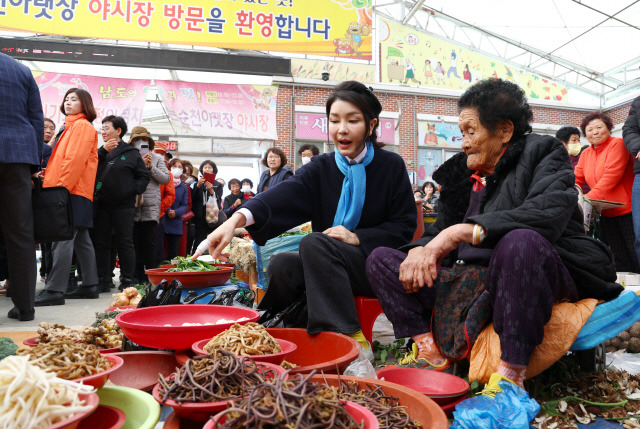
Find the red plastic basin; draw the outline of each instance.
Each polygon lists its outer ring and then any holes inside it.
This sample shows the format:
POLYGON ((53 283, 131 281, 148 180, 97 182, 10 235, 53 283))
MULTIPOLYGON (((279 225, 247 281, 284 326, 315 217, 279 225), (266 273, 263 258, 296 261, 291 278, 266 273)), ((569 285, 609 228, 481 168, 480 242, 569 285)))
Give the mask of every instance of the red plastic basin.
POLYGON ((212 337, 231 327, 235 323, 245 324, 244 323, 258 321, 260 314, 252 309, 214 305, 185 305, 179 304, 162 306, 141 308, 121 313, 116 316, 116 320, 125 336, 136 344, 152 348, 177 350, 190 348, 197 341, 212 337), (201 326, 182 326, 183 323, 201 323, 201 326), (214 324, 221 319, 231 320, 234 322, 214 324), (244 317, 248 317, 247 321, 235 322, 244 317), (212 325, 204 325, 204 323, 215 323, 212 325))
POLYGON ((184 349, 180 350, 176 350, 175 352, 175 356, 176 360, 179 365, 184 365, 187 361, 187 360, 192 358, 197 355, 196 354, 192 349, 184 349))
MULTIPOLYGON (((181 418, 194 421, 205 422, 210 416, 214 415, 227 408, 227 404, 232 398, 222 401, 204 403, 188 402, 179 403, 169 399, 163 402, 159 392, 160 385, 156 384, 153 389, 152 394, 156 401, 163 405, 173 408, 175 414, 181 418)), ((282 375, 286 372, 281 366, 263 362, 259 362, 257 366, 264 368, 274 370, 277 375, 282 375)))
POLYGON ((91 414, 82 420, 77 427, 77 429, 116 429, 120 428, 125 424, 126 418, 126 414, 118 408, 104 405, 99 405, 97 409, 91 414))
POLYGON ((113 372, 114 372, 123 365, 123 360, 119 356, 109 355, 105 355, 105 358, 110 362, 111 368, 107 370, 88 376, 74 379, 70 380, 72 381, 80 383, 91 386, 97 389, 102 388, 113 372))
POLYGON ((149 392, 157 384, 159 375, 167 376, 169 374, 175 372, 177 364, 175 356, 173 352, 151 351, 131 351, 111 354, 120 357, 123 361, 123 365, 113 372, 109 379, 115 385, 127 387, 149 392))
POLYGON ((85 401, 85 405, 88 405, 92 407, 88 411, 76 414, 70 418, 50 426, 45 429, 74 429, 78 428, 80 421, 87 417, 97 409, 99 402, 99 396, 95 393, 90 393, 88 394, 80 394, 79 398, 85 401))
POLYGON ((328 374, 316 374, 310 380, 320 383, 326 383, 331 386, 339 386, 340 381, 344 382, 351 381, 357 381, 359 389, 368 389, 379 385, 386 395, 398 398, 400 405, 406 407, 411 418, 420 422, 423 428, 436 429, 444 429, 449 427, 447 418, 444 411, 431 399, 415 391, 400 385, 386 381, 358 377, 328 374))
POLYGON ((459 398, 468 394, 469 385, 466 381, 459 377, 446 373, 416 368, 383 368, 377 371, 378 378, 407 387, 425 395, 432 399, 438 404, 445 405, 454 402, 459 398))
POLYGON ((170 268, 160 268, 145 270, 145 274, 148 276, 149 280, 153 285, 157 285, 163 280, 170 282, 175 279, 180 281, 184 289, 193 289, 204 288, 223 285, 228 282, 233 272, 233 268, 222 266, 220 270, 212 271, 188 272, 176 272, 170 273, 166 271, 170 268))
POLYGON ((301 373, 308 373, 315 369, 326 374, 333 374, 342 373, 351 362, 358 358, 359 352, 356 341, 345 335, 332 332, 323 332, 310 336, 305 329, 293 328, 266 328, 268 332, 275 338, 291 341, 297 345, 297 349, 288 355, 284 360, 299 366, 291 370, 290 374, 301 373))
MULTIPOLYGON (((249 356, 256 362, 267 362, 279 365, 286 357, 297 349, 297 345, 293 342, 277 338, 275 338, 282 350, 282 352, 270 354, 258 355, 249 356)), ((210 340, 211 339, 206 339, 197 342, 192 345, 192 350, 196 353, 202 355, 207 355, 208 353, 203 349, 210 340)))

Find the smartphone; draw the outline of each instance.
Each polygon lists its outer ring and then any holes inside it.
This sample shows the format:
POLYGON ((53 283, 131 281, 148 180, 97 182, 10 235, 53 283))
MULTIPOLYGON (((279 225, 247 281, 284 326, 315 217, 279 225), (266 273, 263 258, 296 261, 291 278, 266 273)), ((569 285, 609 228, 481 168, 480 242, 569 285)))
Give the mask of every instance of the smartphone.
POLYGON ((145 155, 145 154, 149 153, 149 144, 147 143, 143 143, 140 148, 140 153, 141 155, 145 155))

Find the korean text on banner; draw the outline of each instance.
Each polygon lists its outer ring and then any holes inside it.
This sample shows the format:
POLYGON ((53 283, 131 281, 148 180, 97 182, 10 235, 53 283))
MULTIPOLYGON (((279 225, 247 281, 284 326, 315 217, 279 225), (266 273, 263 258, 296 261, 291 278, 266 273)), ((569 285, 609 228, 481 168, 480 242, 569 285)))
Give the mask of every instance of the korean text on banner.
POLYGON ((122 79, 33 71, 34 77, 39 87, 43 107, 44 117, 52 119, 59 127, 64 121, 64 116, 60 110, 64 95, 68 89, 75 87, 88 91, 91 95, 97 115, 94 125, 99 127, 103 118, 110 115, 120 116, 124 118, 130 128, 142 123, 142 114, 150 81, 144 80, 122 79))
POLYGON ((171 81, 156 81, 158 92, 172 125, 178 134, 224 137, 233 138, 277 139, 276 120, 276 105, 278 86, 191 83, 171 81))
POLYGON ((0 27, 31 32, 88 38, 123 39, 150 42, 210 46, 225 48, 291 52, 348 57, 370 60, 372 51, 372 0, 257 0, 245 1, 225 0, 221 1, 197 0, 62 0, 58 1, 0 0, 0 27))

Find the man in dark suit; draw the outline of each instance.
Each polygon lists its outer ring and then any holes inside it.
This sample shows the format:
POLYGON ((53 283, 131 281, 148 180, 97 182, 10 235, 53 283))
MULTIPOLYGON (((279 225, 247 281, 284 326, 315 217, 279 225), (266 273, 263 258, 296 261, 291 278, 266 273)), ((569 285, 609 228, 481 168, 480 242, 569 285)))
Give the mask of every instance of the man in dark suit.
POLYGON ((9 275, 11 280, 10 292, 14 307, 8 312, 8 317, 24 321, 33 320, 37 269, 36 265, 31 196, 32 182, 30 176, 39 169, 42 158, 42 145, 44 137, 44 127, 42 106, 38 87, 29 69, 9 56, 0 53, 0 132, 0 199, 2 206, 0 213, 0 221, 7 249, 9 275))

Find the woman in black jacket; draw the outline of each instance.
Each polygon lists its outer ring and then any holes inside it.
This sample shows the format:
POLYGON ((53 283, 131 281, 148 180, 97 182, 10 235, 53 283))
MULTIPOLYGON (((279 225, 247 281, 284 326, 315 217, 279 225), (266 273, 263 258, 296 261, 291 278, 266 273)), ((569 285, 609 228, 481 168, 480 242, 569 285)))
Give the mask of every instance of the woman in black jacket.
POLYGON ((242 192, 241 194, 241 183, 237 178, 232 178, 228 183, 228 187, 231 192, 231 194, 225 197, 223 206, 224 212, 227 218, 228 218, 246 201, 242 192))
POLYGON ((216 164, 210 160, 206 160, 200 165, 198 181, 193 183, 192 188, 192 210, 194 214, 193 222, 195 226, 194 243, 200 243, 210 233, 223 223, 227 218, 222 209, 221 199, 223 191, 223 185, 214 179, 218 171, 216 164), (207 203, 212 196, 218 209, 217 220, 207 220, 207 203))
POLYGON ((545 323, 549 321, 554 303, 564 300, 571 301, 589 297, 607 300, 616 297, 623 288, 615 283, 616 275, 611 253, 603 244, 585 235, 569 157, 563 145, 554 137, 531 134, 532 113, 523 91, 515 84, 500 80, 485 80, 469 88, 459 100, 459 125, 463 138, 463 152, 444 163, 433 176, 441 186, 438 222, 428 228, 423 237, 402 250, 377 248, 367 260, 367 274, 386 315, 393 324, 396 337, 413 337, 415 344, 403 363, 417 363, 444 371, 452 362, 467 356, 480 332, 491 320, 500 339, 501 359, 486 387, 488 395, 499 393, 498 381, 507 380, 522 387, 527 366, 534 348, 543 341, 545 323))
POLYGON ((629 115, 623 127, 623 134, 624 144, 635 159, 634 164, 634 179, 632 193, 632 214, 635 236, 635 240, 634 245, 638 261, 640 261, 640 97, 637 97, 633 102, 629 111, 629 115))
POLYGON ((105 143, 98 151, 99 161, 96 179, 96 191, 94 203, 96 210, 94 225, 94 242, 101 292, 108 292, 113 285, 112 280, 111 255, 112 229, 115 233, 114 237, 119 259, 121 275, 120 290, 134 284, 135 262, 135 254, 133 240, 133 232, 136 195, 143 194, 150 180, 149 171, 152 167, 150 161, 147 166, 141 156, 139 150, 121 140, 127 130, 127 124, 122 117, 110 115, 102 120, 102 138, 105 143))

